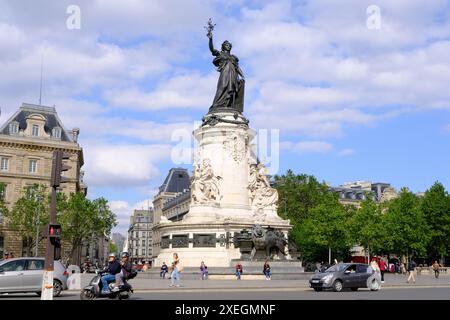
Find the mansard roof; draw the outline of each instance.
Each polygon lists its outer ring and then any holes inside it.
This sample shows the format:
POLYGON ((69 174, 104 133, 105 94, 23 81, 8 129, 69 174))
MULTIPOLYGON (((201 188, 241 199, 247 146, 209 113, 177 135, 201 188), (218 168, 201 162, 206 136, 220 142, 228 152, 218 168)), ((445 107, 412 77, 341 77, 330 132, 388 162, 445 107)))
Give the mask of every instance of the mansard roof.
POLYGON ((51 134, 53 128, 57 127, 61 128, 61 141, 69 142, 73 142, 72 138, 64 128, 64 127, 56 112, 55 107, 42 106, 38 105, 23 103, 19 110, 4 124, 0 128, 0 134, 10 135, 10 128, 9 124, 16 121, 19 125, 19 130, 25 130, 27 125, 26 122, 27 117, 33 114, 38 114, 44 117, 46 122, 45 121, 44 129, 46 133, 51 134))
POLYGON ((186 189, 190 189, 190 178, 187 169, 181 168, 172 168, 162 184, 159 189, 159 192, 170 192, 175 193, 182 192, 186 189))

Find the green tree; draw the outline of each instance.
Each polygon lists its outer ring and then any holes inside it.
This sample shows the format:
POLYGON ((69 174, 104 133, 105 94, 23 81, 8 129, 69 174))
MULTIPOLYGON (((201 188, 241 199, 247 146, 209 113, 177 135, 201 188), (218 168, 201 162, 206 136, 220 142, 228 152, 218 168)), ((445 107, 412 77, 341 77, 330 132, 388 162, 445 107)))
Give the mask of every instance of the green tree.
POLYGON ((387 248, 392 252, 408 255, 412 255, 425 256, 430 238, 430 229, 422 212, 421 207, 421 200, 416 195, 412 193, 406 188, 402 188, 399 194, 399 197, 390 201, 386 212, 383 217, 382 222, 385 226, 386 230, 386 235, 383 239, 387 248))
POLYGON ((309 210, 309 216, 296 228, 297 237, 299 246, 302 250, 306 259, 311 261, 320 259, 323 260, 325 250, 328 250, 328 259, 331 263, 331 255, 334 251, 334 256, 340 259, 344 259, 348 257, 351 243, 351 238, 349 234, 349 229, 348 222, 351 210, 343 206, 338 200, 338 195, 329 191, 322 202, 309 210))
POLYGON ((361 202, 361 206, 350 216, 349 223, 350 238, 354 244, 362 245, 366 250, 369 257, 371 252, 376 252, 380 253, 384 247, 384 240, 386 235, 384 226, 382 222, 382 217, 383 205, 375 203, 372 197, 367 196, 365 200, 361 202))
POLYGON ((75 193, 70 195, 61 206, 62 211, 58 214, 58 220, 62 226, 62 238, 70 243, 70 255, 72 263, 80 263, 77 253, 82 244, 84 239, 89 239, 94 236, 103 236, 109 234, 112 228, 117 224, 115 214, 110 210, 107 199, 99 198, 92 201, 86 198, 83 193, 75 193))
POLYGON ((118 248, 116 244, 112 241, 110 241, 109 244, 109 253, 114 253, 118 254, 119 252, 118 253, 118 248))
POLYGON ((433 256, 433 260, 439 257, 444 258, 450 252, 450 197, 442 184, 436 181, 433 186, 426 191, 421 204, 421 209, 430 228, 430 232, 431 238, 429 244, 429 253, 433 256))
MULTIPOLYGON (((5 211, 6 222, 9 228, 19 233, 21 237, 27 240, 27 250, 26 255, 31 257, 33 247, 36 247, 36 232, 48 223, 49 197, 46 186, 44 185, 35 184, 35 185, 24 188, 21 196, 10 211, 5 211)), ((40 239, 38 236, 38 243, 40 239)))
POLYGON ((322 202, 324 197, 329 193, 329 187, 324 183, 320 183, 313 175, 299 174, 295 174, 290 170, 288 170, 285 175, 277 176, 274 177, 275 185, 279 195, 279 201, 278 214, 282 217, 291 219, 293 223, 300 222, 305 219, 308 218, 310 210, 322 202))

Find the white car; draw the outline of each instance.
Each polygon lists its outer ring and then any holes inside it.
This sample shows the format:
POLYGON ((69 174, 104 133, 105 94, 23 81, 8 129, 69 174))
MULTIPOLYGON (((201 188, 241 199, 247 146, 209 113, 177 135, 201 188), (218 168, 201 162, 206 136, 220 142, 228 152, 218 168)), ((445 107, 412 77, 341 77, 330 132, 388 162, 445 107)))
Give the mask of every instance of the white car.
MULTIPOLYGON (((2 260, 0 262, 0 293, 17 293, 34 292, 40 296, 41 294, 44 269, 45 259, 38 257, 28 257, 24 258, 17 258, 2 260)), ((63 290, 67 289, 67 279, 69 275, 62 263, 58 261, 54 261, 54 278, 53 282, 54 292, 54 296, 59 296, 63 290)))

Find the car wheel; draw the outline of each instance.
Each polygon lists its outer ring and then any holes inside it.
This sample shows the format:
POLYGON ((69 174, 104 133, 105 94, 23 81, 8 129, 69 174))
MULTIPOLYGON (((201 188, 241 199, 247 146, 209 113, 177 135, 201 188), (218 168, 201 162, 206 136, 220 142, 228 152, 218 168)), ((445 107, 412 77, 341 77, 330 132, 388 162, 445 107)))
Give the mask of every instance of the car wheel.
POLYGON ((314 288, 314 291, 318 292, 322 291, 322 288, 314 288))
POLYGON ((56 297, 60 296, 61 293, 63 289, 62 284, 59 280, 54 280, 53 283, 53 296, 57 296, 56 297))
POLYGON ((338 280, 336 280, 333 284, 333 291, 337 292, 341 292, 343 288, 343 284, 342 281, 338 280))
POLYGON ((358 289, 358 287, 353 287, 352 286, 351 291, 357 291, 358 289))

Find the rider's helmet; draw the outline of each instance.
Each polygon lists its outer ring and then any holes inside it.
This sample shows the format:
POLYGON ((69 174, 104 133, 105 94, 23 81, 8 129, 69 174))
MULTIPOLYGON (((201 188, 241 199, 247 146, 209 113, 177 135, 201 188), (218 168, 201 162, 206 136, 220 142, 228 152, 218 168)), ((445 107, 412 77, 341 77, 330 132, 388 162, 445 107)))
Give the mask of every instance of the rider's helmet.
POLYGON ((114 258, 115 259, 116 258, 116 254, 114 253, 110 253, 108 256, 108 258, 114 258))
POLYGON ((123 252, 121 255, 122 258, 126 258, 125 257, 129 258, 129 253, 127 252, 123 252))

